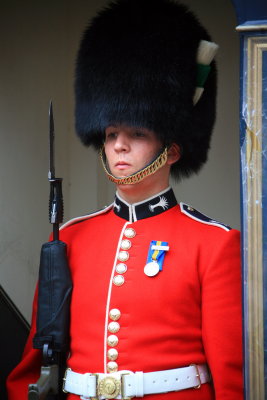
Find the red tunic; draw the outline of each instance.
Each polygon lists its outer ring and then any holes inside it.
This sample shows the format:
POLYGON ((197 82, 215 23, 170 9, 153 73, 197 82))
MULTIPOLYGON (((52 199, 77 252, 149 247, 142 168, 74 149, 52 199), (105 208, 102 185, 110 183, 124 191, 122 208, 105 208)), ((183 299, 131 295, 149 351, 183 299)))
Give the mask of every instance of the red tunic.
MULTIPOLYGON (((199 221, 197 212, 189 216, 190 208, 175 205, 171 208, 158 206, 158 215, 152 210, 150 215, 140 219, 133 213, 133 222, 126 220, 116 201, 115 207, 79 222, 70 224, 61 231, 61 239, 67 243, 70 266, 74 285, 71 306, 71 350, 68 365, 74 372, 106 372, 108 360, 108 337, 113 334, 119 339, 114 348, 119 352, 116 361, 119 370, 143 371, 148 372, 177 368, 190 365, 208 363, 214 383, 203 384, 200 389, 189 389, 178 392, 144 396, 148 400, 239 400, 243 399, 242 378, 241 278, 239 232, 207 220, 199 221), (168 242, 169 249, 166 253, 162 271, 152 278, 143 273, 151 240, 168 242), (111 321, 109 314, 110 309, 119 309, 118 332, 114 333, 108 331, 108 325, 111 321), (116 267, 120 262, 128 267, 125 272, 116 272, 116 267), (119 254, 125 250, 130 258, 121 262, 117 257, 128 256, 119 254), (125 278, 121 285, 114 284, 113 277, 120 275, 119 283, 125 278), (133 228, 135 236, 130 238, 132 231, 127 228, 133 228)), ((38 380, 40 364, 40 351, 32 349, 31 341, 35 330, 36 301, 34 301, 32 330, 21 362, 8 379, 9 400, 27 400, 27 385, 38 380)), ((78 400, 79 396, 68 394, 68 400, 78 400)))

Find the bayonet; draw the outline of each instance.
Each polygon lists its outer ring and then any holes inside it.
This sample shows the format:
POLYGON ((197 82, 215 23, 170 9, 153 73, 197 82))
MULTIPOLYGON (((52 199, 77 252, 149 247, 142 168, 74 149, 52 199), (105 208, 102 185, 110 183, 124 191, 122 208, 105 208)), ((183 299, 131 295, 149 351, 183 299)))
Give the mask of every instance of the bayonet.
POLYGON ((49 112, 49 168, 48 177, 49 181, 55 179, 55 172, 54 153, 54 125, 53 110, 52 101, 50 101, 49 112))
POLYGON ((52 101, 50 101, 49 110, 49 168, 48 177, 50 184, 49 212, 49 219, 53 226, 53 240, 59 240, 59 225, 63 220, 63 207, 62 184, 62 178, 56 178, 55 175, 54 149, 55 136, 54 127, 53 109, 52 105, 52 101))

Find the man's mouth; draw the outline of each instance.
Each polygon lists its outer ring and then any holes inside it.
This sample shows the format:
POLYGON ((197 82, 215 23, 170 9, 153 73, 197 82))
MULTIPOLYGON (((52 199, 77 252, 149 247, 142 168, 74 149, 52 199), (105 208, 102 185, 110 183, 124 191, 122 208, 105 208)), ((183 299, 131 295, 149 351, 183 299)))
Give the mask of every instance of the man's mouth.
POLYGON ((116 163, 115 166, 117 169, 122 170, 127 168, 131 165, 130 164, 124 161, 120 161, 116 163))

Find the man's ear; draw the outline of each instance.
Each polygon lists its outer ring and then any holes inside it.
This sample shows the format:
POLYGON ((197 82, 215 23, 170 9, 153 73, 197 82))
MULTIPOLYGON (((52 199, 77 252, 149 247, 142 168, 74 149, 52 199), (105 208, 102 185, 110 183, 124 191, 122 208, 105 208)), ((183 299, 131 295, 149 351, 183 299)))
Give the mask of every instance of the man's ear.
POLYGON ((168 150, 168 155, 167 164, 170 165, 174 164, 176 162, 180 159, 181 155, 181 153, 179 145, 176 143, 172 143, 168 150))

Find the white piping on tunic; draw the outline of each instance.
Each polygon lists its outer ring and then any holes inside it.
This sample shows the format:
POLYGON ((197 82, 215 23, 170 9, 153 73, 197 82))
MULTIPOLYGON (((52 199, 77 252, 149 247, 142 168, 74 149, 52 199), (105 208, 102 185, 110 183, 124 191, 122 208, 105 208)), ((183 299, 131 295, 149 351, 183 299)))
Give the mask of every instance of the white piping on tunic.
POLYGON ((132 209, 132 214, 134 223, 135 222, 137 221, 136 210, 136 208, 135 207, 131 207, 132 209))
POLYGON ((107 299, 106 306, 105 329, 104 327, 104 373, 107 373, 107 338, 108 322, 110 303, 111 295, 113 279, 117 262, 118 254, 120 250, 120 247, 122 239, 126 226, 130 224, 132 222, 128 221, 124 224, 119 239, 116 253, 114 261, 113 268, 111 274, 109 286, 107 299))
POLYGON ((88 219, 98 215, 100 215, 110 210, 114 205, 114 203, 111 204, 103 209, 100 210, 87 215, 82 216, 73 218, 68 221, 61 226, 60 229, 60 230, 65 228, 68 226, 73 224, 73 223, 88 219))

